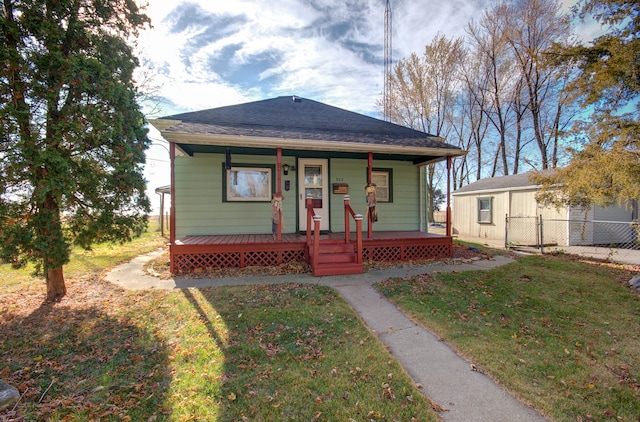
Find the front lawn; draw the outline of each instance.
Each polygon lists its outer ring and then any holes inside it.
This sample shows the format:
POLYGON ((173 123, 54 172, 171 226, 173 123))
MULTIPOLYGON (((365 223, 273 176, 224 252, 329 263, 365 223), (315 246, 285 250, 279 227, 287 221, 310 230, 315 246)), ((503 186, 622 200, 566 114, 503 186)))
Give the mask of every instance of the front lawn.
POLYGON ((318 420, 362 421, 403 420, 435 421, 439 418, 402 368, 339 295, 328 287, 305 285, 256 286, 129 292, 104 281, 103 271, 123 259, 165 243, 158 235, 149 235, 129 245, 102 246, 90 254, 75 255, 66 274, 68 294, 59 304, 43 303, 45 295, 44 281, 30 277, 27 270, 18 271, 0 265, 0 378, 19 389, 22 396, 16 406, 0 411, 0 421, 23 420, 181 421, 192 420, 236 421, 245 420, 318 420))
POLYGON ((629 287, 628 282, 640 269, 578 261, 570 257, 530 256, 491 271, 479 272, 460 272, 388 280, 377 285, 380 291, 454 347, 462 355, 505 387, 553 419, 560 421, 614 420, 623 421, 637 421, 640 413, 640 296, 629 287))

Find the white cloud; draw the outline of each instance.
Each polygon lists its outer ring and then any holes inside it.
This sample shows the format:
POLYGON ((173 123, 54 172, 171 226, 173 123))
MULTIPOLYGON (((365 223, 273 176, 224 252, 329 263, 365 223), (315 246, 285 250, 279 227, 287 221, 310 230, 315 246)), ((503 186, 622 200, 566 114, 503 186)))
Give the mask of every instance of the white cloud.
MULTIPOLYGON (((162 94, 170 104, 183 111, 214 107, 280 95, 300 95, 356 111, 375 113, 375 102, 379 99, 383 84, 384 0, 231 0, 219 2, 193 0, 177 4, 163 0, 150 0, 148 11, 155 28, 144 33, 138 42, 144 48, 143 55, 153 62, 163 86, 162 94), (180 25, 172 33, 172 23, 180 25)), ((455 0, 444 2, 437 0, 397 0, 391 2, 393 11, 393 61, 422 52, 438 32, 451 38, 465 35, 465 28, 472 18, 478 18, 492 1, 455 0)), ((570 0, 564 0, 565 8, 569 8, 570 0)))
MULTIPOLYGON (((326 0, 240 1, 212 2, 194 0, 177 5, 160 0, 150 0, 148 12, 153 21, 154 29, 144 34, 140 40, 145 56, 155 63, 163 85, 162 95, 177 108, 193 110, 235 103, 246 100, 293 94, 305 96, 356 111, 375 113, 375 103, 381 94, 383 80, 384 0, 326 0), (228 28, 223 28, 212 19, 238 19, 228 28), (180 18, 181 32, 172 34, 170 24, 180 18), (194 16, 180 15, 176 10, 189 10, 194 16)), ((393 33, 394 60, 422 51, 436 33, 461 35, 469 18, 478 12, 479 2, 469 1, 440 2, 433 0, 399 0, 391 3, 394 10, 393 33)))

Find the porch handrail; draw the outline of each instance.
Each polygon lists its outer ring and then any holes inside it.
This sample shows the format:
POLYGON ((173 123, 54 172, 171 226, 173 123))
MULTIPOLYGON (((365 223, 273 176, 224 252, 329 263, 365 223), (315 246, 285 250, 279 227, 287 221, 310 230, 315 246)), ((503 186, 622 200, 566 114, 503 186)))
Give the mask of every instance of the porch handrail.
POLYGON ((320 226, 322 217, 319 215, 314 215, 313 219, 314 227, 314 238, 313 245, 314 243, 312 262, 314 266, 318 263, 320 239, 320 226))
MULTIPOLYGON (((344 196, 344 207, 345 243, 351 243, 350 228, 350 221, 352 217, 356 225, 356 237, 357 259, 358 264, 363 264, 363 239, 362 230, 363 214, 356 214, 350 205, 350 195, 344 196)), ((306 240, 307 245, 311 246, 312 242, 312 230, 313 232, 313 253, 312 262, 317 262, 319 250, 320 236, 320 226, 322 217, 316 214, 313 205, 313 199, 311 195, 307 195, 306 199, 307 215, 306 240)))
POLYGON ((313 229, 311 224, 316 215, 315 211, 313 207, 313 199, 312 195, 307 195, 306 198, 307 217, 306 232, 306 241, 307 245, 311 245, 311 232, 313 229))
POLYGON ((356 214, 350 205, 350 196, 345 194, 344 199, 344 215, 345 237, 345 243, 349 243, 351 239, 350 236, 350 217, 354 218, 356 225, 357 260, 358 264, 362 264, 363 260, 362 241, 362 224, 363 218, 362 214, 356 214))

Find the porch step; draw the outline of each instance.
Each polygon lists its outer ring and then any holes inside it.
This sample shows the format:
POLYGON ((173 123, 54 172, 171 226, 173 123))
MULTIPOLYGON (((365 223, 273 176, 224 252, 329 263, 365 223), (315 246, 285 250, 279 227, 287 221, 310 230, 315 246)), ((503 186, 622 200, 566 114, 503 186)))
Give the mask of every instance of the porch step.
MULTIPOLYGON (((329 240, 320 242, 317 262, 312 262, 312 272, 314 276, 336 275, 347 274, 358 274, 363 272, 363 265, 357 262, 357 256, 354 247, 351 243, 345 243, 342 241, 329 240)), ((309 248, 309 255, 312 260, 313 254, 313 244, 309 248)))
MULTIPOLYGON (((340 244, 321 244, 319 249, 318 260, 319 263, 336 262, 357 262, 357 257, 353 245, 342 243, 340 244)), ((309 251, 311 258, 313 255, 313 246, 309 246, 309 251)))
POLYGON ((314 265, 312 266, 312 270, 313 276, 345 275, 348 274, 363 274, 363 266, 355 262, 353 263, 345 263, 341 264, 331 263, 325 263, 314 265))

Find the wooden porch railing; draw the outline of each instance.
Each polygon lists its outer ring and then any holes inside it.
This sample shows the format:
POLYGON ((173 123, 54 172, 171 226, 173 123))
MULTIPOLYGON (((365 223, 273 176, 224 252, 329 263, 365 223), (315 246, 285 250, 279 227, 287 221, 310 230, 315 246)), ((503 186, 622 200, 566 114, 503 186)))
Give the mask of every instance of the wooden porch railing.
POLYGON ((316 215, 313 206, 313 199, 311 195, 307 195, 306 200, 307 215, 306 228, 306 241, 307 245, 311 245, 311 235, 313 228, 312 221, 316 215))
MULTIPOLYGON (((356 214, 350 205, 350 195, 344 196, 344 209, 345 243, 351 243, 350 222, 352 217, 355 221, 357 260, 358 264, 362 264, 363 260, 363 247, 362 224, 363 218, 362 214, 356 214)), ((313 251, 312 262, 317 262, 319 252, 321 216, 317 215, 313 207, 313 199, 310 195, 306 197, 307 217, 306 240, 307 245, 311 246, 312 242, 312 231, 313 233, 313 251)))
POLYGON ((362 227, 363 215, 355 213, 350 205, 350 196, 345 194, 344 199, 344 216, 345 238, 345 243, 350 243, 350 220, 351 216, 355 221, 356 225, 357 260, 358 264, 362 264, 363 260, 362 239, 362 227))
POLYGON ((313 220, 313 251, 312 262, 317 263, 318 261, 319 250, 320 236, 320 232, 321 216, 316 214, 313 205, 313 198, 311 195, 307 195, 306 200, 307 215, 306 238, 306 242, 309 247, 311 244, 311 240, 312 222, 313 220))

